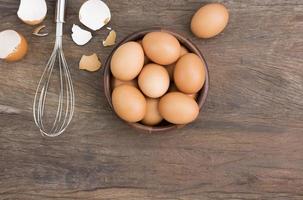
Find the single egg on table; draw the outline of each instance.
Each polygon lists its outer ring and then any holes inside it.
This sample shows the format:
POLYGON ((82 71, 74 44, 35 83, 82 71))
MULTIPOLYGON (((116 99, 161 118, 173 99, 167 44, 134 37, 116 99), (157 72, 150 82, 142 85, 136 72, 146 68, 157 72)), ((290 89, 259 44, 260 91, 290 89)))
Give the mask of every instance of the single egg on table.
POLYGON ((227 24, 229 19, 229 14, 225 6, 221 4, 217 3, 210 3, 200 8, 194 15, 191 21, 191 29, 194 35, 195 35, 200 38, 209 38, 213 37, 217 35, 221 32, 223 31, 227 24))
POLYGON ((128 122, 132 122, 132 123, 141 121, 144 117, 146 112, 146 100, 143 94, 136 88, 132 86, 126 85, 120 85, 113 90, 112 95, 112 101, 113 107, 117 115, 122 119, 128 122))
POLYGON ((143 67, 143 68, 138 78, 138 84, 143 93, 147 96, 152 98, 156 98, 160 97, 166 93, 169 87, 170 81, 168 73, 166 69, 162 66, 155 64, 148 64, 143 67))
POLYGON ((144 53, 143 49, 139 43, 135 42, 127 42, 119 47, 114 53, 111 59, 110 67, 113 75, 116 78, 123 81, 128 81, 133 79, 138 76, 144 64, 144 53))
POLYGON ((150 32, 143 37, 142 43, 144 50, 145 53, 150 60, 158 64, 163 65, 168 65, 174 63, 179 58, 181 49, 180 44, 176 37, 169 33, 163 32, 150 32))
POLYGON ((141 122, 146 125, 153 126, 158 124, 163 120, 162 116, 161 116, 158 108, 159 100, 159 99, 150 98, 146 98, 146 113, 142 121, 141 122))
POLYGON ((201 59, 200 57, 195 54, 191 53, 189 53, 180 58, 176 64, 174 71, 174 81, 179 91, 189 94, 193 94, 198 92, 203 87, 205 80, 205 67, 204 63, 201 59))
POLYGON ((165 95, 160 99, 158 108, 161 115, 165 120, 171 123, 176 124, 187 124, 195 120, 197 117, 199 113, 199 107, 196 101, 190 97, 180 92, 170 92, 165 95))

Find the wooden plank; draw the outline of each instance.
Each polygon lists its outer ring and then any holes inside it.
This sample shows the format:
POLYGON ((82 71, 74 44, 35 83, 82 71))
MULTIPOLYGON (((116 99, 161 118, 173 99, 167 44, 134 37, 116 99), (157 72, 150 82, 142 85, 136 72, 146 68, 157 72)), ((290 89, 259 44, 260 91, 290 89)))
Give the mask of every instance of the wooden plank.
POLYGON ((16 63, 0 63, 0 199, 111 199, 115 200, 134 199, 142 200, 169 199, 193 200, 198 199, 244 199, 248 200, 270 199, 281 200, 290 199, 299 200, 303 199, 303 122, 303 47, 303 2, 299 0, 256 0, 246 1, 242 0, 222 1, 230 11, 230 22, 224 33, 212 39, 206 40, 197 39, 190 33, 189 24, 191 16, 206 1, 170 0, 152 0, 106 1, 111 9, 113 16, 110 26, 118 32, 118 40, 137 30, 154 26, 162 26, 178 32, 194 41, 203 52, 210 68, 211 86, 208 100, 204 109, 196 122, 183 129, 167 133, 154 135, 137 132, 118 120, 107 104, 102 87, 102 71, 91 73, 78 70, 78 63, 81 55, 96 52, 104 63, 112 48, 104 48, 101 43, 108 33, 105 29, 95 32, 92 41, 84 47, 75 46, 70 37, 70 31, 73 23, 79 24, 78 11, 84 0, 69 1, 64 39, 64 49, 73 77, 76 95, 76 105, 75 116, 70 127, 64 135, 51 139, 40 136, 34 124, 32 113, 33 95, 44 66, 52 50, 55 31, 53 17, 55 0, 47 1, 49 9, 45 22, 50 35, 44 38, 38 38, 31 35, 33 27, 23 24, 16 16, 19 0, 0 0, 1 30, 14 29, 25 35, 29 42, 30 51, 23 61, 16 63))

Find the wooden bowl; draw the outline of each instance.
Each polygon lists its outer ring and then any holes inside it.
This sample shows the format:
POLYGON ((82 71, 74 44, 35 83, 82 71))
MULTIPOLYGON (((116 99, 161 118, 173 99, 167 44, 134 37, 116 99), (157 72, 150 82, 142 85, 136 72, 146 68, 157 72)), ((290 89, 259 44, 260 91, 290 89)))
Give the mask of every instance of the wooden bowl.
MULTIPOLYGON (((128 36, 119 43, 115 47, 107 59, 104 69, 104 89, 107 100, 109 104, 113 111, 114 111, 112 103, 111 94, 112 93, 111 80, 113 77, 110 70, 110 65, 111 59, 113 54, 119 46, 127 42, 132 41, 137 41, 143 38, 147 33, 157 31, 166 32, 171 34, 175 36, 179 40, 180 44, 187 48, 190 52, 194 53, 200 57, 205 63, 206 71, 205 83, 203 87, 198 94, 196 100, 198 104, 201 112, 201 110, 206 100, 209 88, 209 74, 207 64, 202 54, 198 48, 188 39, 174 32, 165 29, 159 28, 151 28, 136 32, 128 36)), ((160 125, 154 126, 150 126, 144 125, 140 123, 131 123, 125 122, 135 128, 141 130, 149 132, 161 132, 171 130, 178 128, 184 127, 184 125, 177 125, 164 121, 159 124, 160 125)))

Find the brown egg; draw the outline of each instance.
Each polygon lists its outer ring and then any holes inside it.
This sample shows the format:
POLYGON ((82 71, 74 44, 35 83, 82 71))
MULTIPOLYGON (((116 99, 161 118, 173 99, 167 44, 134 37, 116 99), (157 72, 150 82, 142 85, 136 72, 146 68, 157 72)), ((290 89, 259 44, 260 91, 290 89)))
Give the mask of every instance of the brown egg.
POLYGON ((217 3, 210 3, 200 8, 194 15, 191 22, 191 29, 194 35, 195 35, 200 38, 210 38, 215 36, 221 32, 223 31, 227 24, 229 19, 229 14, 225 6, 221 4, 217 3))
POLYGON ((179 41, 172 35, 168 33, 164 32, 152 32, 145 35, 142 42, 145 54, 147 55, 149 59, 158 64, 163 65, 168 65, 173 63, 179 58, 181 49, 179 41))
POLYGON ((168 73, 164 67, 156 64, 147 64, 142 70, 138 78, 138 84, 143 93, 147 96, 152 98, 156 98, 160 97, 165 94, 169 87, 170 81, 168 73))
POLYGON ((179 59, 175 67, 174 74, 174 81, 179 91, 189 94, 193 94, 196 93, 203 87, 205 80, 205 66, 203 61, 197 55, 192 53, 188 53, 179 59))
POLYGON ((120 80, 127 81, 131 80, 138 76, 144 64, 144 52, 140 44, 136 42, 127 42, 119 47, 114 53, 111 60, 111 71, 114 77, 115 77, 120 80))
POLYGON ((146 111, 146 101, 144 95, 136 88, 132 86, 126 85, 120 85, 113 90, 112 97, 112 101, 113 107, 117 115, 122 119, 128 122, 136 122, 140 121, 144 118, 146 111))
MULTIPOLYGON (((150 64, 150 59, 145 55, 147 54, 144 54, 144 65, 148 64, 149 62, 150 64)), ((142 41, 143 40, 140 40, 136 41, 142 46, 143 49, 142 41)))
MULTIPOLYGON (((171 83, 169 88, 168 91, 169 92, 180 92, 177 88, 175 84, 173 83, 171 83)), ((195 94, 185 94, 188 96, 194 99, 196 99, 198 95, 198 93, 193 93, 195 94)))
POLYGON ((159 99, 147 98, 146 99, 146 113, 142 121, 141 121, 143 124, 151 126, 159 124, 162 120, 163 119, 159 112, 158 107, 159 99))
POLYGON ((189 53, 188 49, 183 46, 181 46, 180 58, 181 57, 185 55, 185 54, 189 53))
POLYGON ((198 95, 199 94, 195 93, 193 94, 185 94, 188 96, 194 99, 196 99, 198 95))
POLYGON ((161 115, 165 120, 171 123, 176 124, 187 124, 195 120, 197 117, 199 113, 199 107, 195 100, 194 100, 190 97, 182 93, 178 92, 172 92, 168 93, 160 99, 158 108, 161 115))
POLYGON ((174 83, 171 83, 169 88, 168 91, 169 92, 179 92, 179 91, 174 83))
POLYGON ((165 67, 169 75, 170 80, 173 81, 173 75, 176 63, 171 64, 166 66, 165 67))
POLYGON ((133 86, 137 88, 138 88, 138 86, 137 79, 134 79, 130 81, 122 81, 118 79, 114 78, 112 78, 111 81, 111 85, 113 89, 121 85, 128 85, 133 86))
MULTIPOLYGON (((177 62, 175 62, 171 64, 166 66, 165 67, 168 72, 170 80, 173 81, 173 74, 176 63, 177 62)), ((186 54, 190 52, 183 46, 181 46, 180 57, 181 57, 186 54)))

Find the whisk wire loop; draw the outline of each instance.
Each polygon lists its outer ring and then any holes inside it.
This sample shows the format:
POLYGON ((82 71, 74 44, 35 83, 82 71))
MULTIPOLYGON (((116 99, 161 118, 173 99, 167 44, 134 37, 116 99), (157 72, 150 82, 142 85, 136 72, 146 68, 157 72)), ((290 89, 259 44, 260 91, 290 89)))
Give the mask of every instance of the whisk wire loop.
POLYGON ((35 122, 39 129, 42 135, 52 137, 58 136, 64 132, 71 121, 73 116, 74 110, 75 99, 74 90, 69 68, 64 55, 62 48, 63 22, 57 22, 56 29, 56 40, 53 51, 47 63, 37 87, 36 93, 34 98, 33 109, 33 113, 35 122), (59 74, 59 85, 60 83, 58 98, 58 104, 57 109, 54 120, 52 124, 51 128, 46 128, 44 121, 44 114, 47 96, 50 85, 51 79, 54 72, 54 68, 56 63, 58 64, 59 74))

